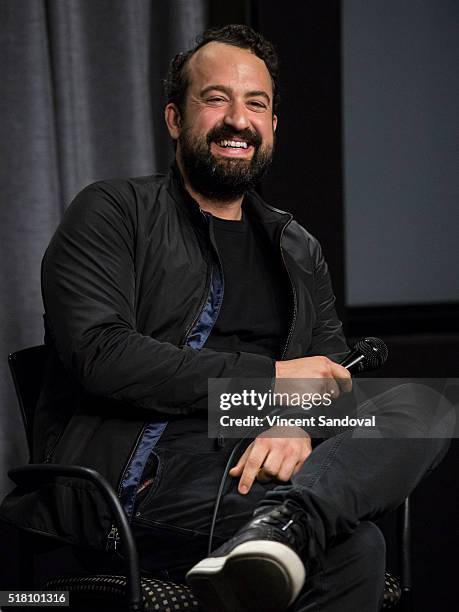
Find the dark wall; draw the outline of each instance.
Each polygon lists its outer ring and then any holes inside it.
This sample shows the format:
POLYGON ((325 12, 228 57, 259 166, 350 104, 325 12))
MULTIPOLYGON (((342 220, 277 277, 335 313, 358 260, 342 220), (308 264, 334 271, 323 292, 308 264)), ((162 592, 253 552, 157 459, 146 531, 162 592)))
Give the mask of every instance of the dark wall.
POLYGON ((270 0, 253 3, 253 24, 275 44, 281 59, 281 78, 280 82, 281 104, 278 114, 279 118, 276 153, 272 169, 261 190, 267 200, 280 208, 291 211, 299 222, 318 238, 327 256, 340 315, 344 318, 344 280, 343 205, 341 148, 340 7, 339 2, 333 0, 325 3, 303 2, 286 3, 286 10, 279 10, 279 2, 270 0))

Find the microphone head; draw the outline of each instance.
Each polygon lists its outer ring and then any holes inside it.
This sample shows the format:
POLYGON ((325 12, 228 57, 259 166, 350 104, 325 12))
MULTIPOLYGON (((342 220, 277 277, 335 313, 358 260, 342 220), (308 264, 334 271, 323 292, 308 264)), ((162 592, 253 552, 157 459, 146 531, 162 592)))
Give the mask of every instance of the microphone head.
POLYGON ((354 346, 353 351, 358 351, 364 356, 360 364, 360 371, 370 371, 379 368, 386 362, 388 355, 388 348, 384 341, 375 337, 364 337, 358 341, 354 346))

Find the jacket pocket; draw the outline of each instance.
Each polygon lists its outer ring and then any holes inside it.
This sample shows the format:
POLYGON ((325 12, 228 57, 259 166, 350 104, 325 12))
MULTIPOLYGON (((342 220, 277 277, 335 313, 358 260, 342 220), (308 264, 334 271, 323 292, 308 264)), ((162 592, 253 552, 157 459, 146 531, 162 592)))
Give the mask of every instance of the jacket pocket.
POLYGON ((163 525, 197 531, 208 531, 210 524, 216 496, 227 459, 227 453, 215 451, 211 452, 196 452, 192 453, 162 448, 156 448, 155 452, 160 460, 156 476, 147 493, 139 502, 136 513, 136 518, 144 522, 163 525))
POLYGON ((143 506, 148 503, 150 499, 154 494, 158 487, 161 476, 163 462, 160 458, 160 451, 152 451, 146 464, 137 490, 134 508, 134 516, 136 516, 140 513, 143 506))

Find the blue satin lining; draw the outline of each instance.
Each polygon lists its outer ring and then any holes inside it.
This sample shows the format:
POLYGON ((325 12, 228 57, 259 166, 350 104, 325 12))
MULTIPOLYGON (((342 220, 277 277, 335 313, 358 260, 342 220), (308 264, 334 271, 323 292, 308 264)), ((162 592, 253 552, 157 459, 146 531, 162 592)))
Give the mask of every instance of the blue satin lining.
MULTIPOLYGON (((138 444, 130 463, 125 471, 121 487, 120 500, 127 517, 131 520, 137 491, 144 468, 152 451, 158 442, 169 421, 158 421, 147 425, 138 444)), ((187 338, 186 345, 194 349, 202 349, 218 317, 223 299, 224 288, 223 277, 218 265, 212 267, 210 290, 206 302, 196 323, 187 338)))
POLYGON ((145 428, 134 455, 125 473, 121 489, 120 500, 124 510, 129 520, 131 521, 137 489, 145 466, 152 450, 156 445, 167 425, 167 421, 151 423, 145 428))
POLYGON ((212 269, 209 295, 198 320, 189 335, 186 344, 194 349, 201 349, 207 340, 218 317, 223 300, 224 288, 223 276, 218 266, 214 265, 212 269))

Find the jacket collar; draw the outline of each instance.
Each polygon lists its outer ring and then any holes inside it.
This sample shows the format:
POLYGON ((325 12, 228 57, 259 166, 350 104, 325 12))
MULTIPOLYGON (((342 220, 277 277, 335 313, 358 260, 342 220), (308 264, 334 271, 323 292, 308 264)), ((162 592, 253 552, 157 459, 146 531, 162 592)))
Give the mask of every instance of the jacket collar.
POLYGON ((166 177, 167 190, 175 202, 192 220, 202 223, 205 218, 198 204, 186 189, 181 173, 175 160, 171 165, 168 175, 166 177))

